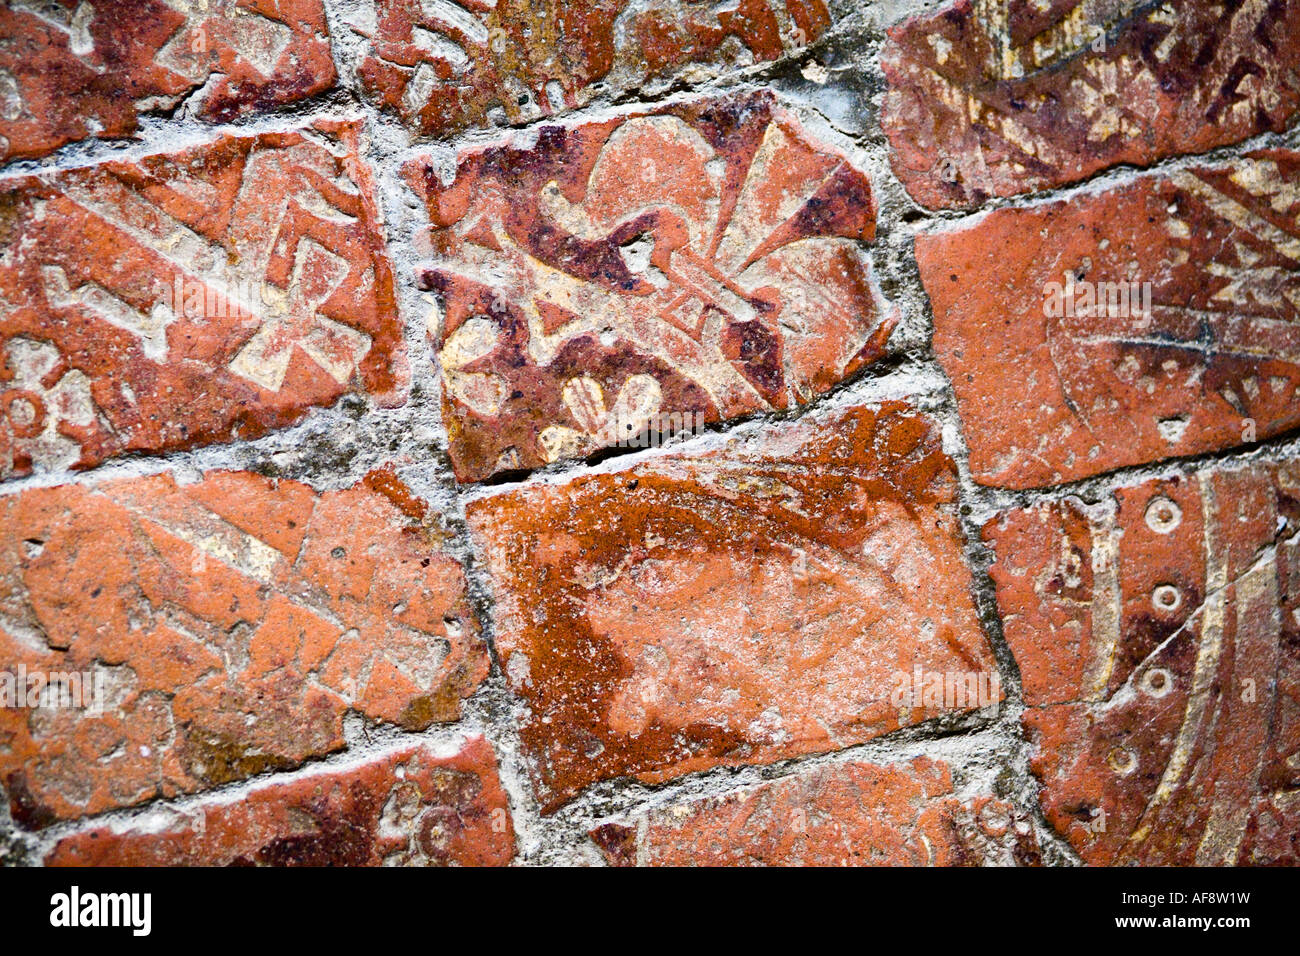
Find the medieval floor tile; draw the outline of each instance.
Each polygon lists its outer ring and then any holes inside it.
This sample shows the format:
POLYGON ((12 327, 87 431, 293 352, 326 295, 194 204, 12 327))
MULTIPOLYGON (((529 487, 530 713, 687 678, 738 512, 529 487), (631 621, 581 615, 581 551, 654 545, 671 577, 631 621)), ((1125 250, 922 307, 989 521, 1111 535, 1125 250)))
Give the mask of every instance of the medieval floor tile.
POLYGON ((398 115, 413 131, 440 136, 471 129, 522 123, 586 104, 596 98, 669 86, 674 79, 699 84, 720 71, 778 59, 815 41, 829 26, 830 18, 823 0, 744 0, 721 6, 678 0, 511 0, 422 3, 417 0, 379 0, 370 20, 355 19, 350 29, 367 39, 367 52, 358 74, 364 89, 377 105, 398 115))
POLYGON ((262 783, 237 798, 213 798, 185 810, 159 809, 144 817, 142 826, 97 827, 62 839, 45 860, 48 866, 411 866, 440 865, 487 866, 508 864, 514 855, 514 835, 506 797, 498 779, 493 749, 479 736, 452 754, 442 753, 431 747, 411 747, 343 769, 262 783))
POLYGON ((1282 434, 1300 425, 1300 271, 1300 241, 1294 237, 1300 206, 1300 152, 1270 149, 1219 165, 1148 176, 1099 192, 1027 207, 1005 209, 920 236, 916 245, 921 274, 935 311, 935 353, 953 381, 976 482, 1020 488, 1057 484, 1130 465, 1224 449, 1282 434))
POLYGON ((298 101, 330 88, 336 77, 321 0, 109 0, 13 0, 0 6, 0 160, 42 156, 65 144, 90 137, 121 138, 135 133, 141 113, 169 114, 184 102, 199 118, 222 123, 252 111, 262 111, 298 101))
POLYGON ((1158 865, 1300 863, 1300 807, 1295 798, 1300 779, 1300 465, 1287 465, 1207 466, 1189 477, 1136 483, 1091 506, 1074 497, 1004 514, 989 523, 984 532, 997 556, 992 569, 1007 640, 1020 666, 1027 710, 1023 719, 1037 750, 1031 767, 1041 781, 1045 815, 1089 863, 1158 865))
POLYGON ((625 866, 936 866, 1037 865, 1041 860, 1032 823, 1022 811, 986 795, 963 801, 954 795, 950 769, 940 761, 919 757, 908 764, 885 767, 857 761, 815 768, 783 779, 713 797, 680 802, 639 814, 631 823, 607 823, 590 833, 610 863, 625 866))
POLYGON ((430 242, 436 262, 422 277, 436 304, 430 330, 441 364, 452 459, 460 480, 482 480, 497 472, 531 468, 637 440, 645 432, 696 430, 705 423, 808 401, 882 355, 897 317, 884 309, 860 244, 875 235, 875 210, 869 179, 841 153, 818 143, 766 93, 701 101, 574 127, 545 127, 533 142, 514 140, 462 152, 453 180, 445 184, 433 162, 416 161, 407 172, 427 202, 434 226, 430 242))
POLYGON ((956 517, 956 474, 933 421, 898 402, 810 418, 730 443, 725 450, 662 456, 628 470, 580 477, 564 484, 531 484, 472 502, 467 513, 496 592, 496 646, 511 688, 529 707, 520 732, 542 802, 550 810, 595 781, 631 775, 650 783, 713 766, 761 763, 849 746, 928 718, 988 706, 1001 698, 993 657, 977 620, 956 517))
POLYGON ((168 475, 28 490, 0 498, 0 696, 0 774, 18 822, 35 826, 237 780, 343 748, 343 716, 350 711, 414 730, 459 717, 461 702, 487 675, 488 659, 460 565, 443 551, 436 521, 390 471, 378 471, 353 488, 317 494, 303 484, 240 472, 210 472, 194 484, 180 485, 168 475))
POLYGON ((1300 105, 1300 1, 1216 4, 1195 0, 1168 0, 1162 3, 1019 0, 993 3, 959 0, 934 13, 914 17, 893 28, 880 63, 890 84, 881 123, 890 140, 894 170, 915 200, 932 208, 969 206, 996 196, 1008 196, 1078 181, 1100 170, 1121 164, 1146 165, 1173 155, 1201 152, 1291 124, 1300 105))
POLYGON ((0 182, 0 450, 0 476, 93 465, 124 452, 160 452, 253 437, 298 420, 310 406, 329 404, 348 391, 365 391, 386 404, 402 401, 406 371, 392 278, 369 176, 358 154, 359 122, 321 121, 303 131, 227 137, 181 151, 0 182))

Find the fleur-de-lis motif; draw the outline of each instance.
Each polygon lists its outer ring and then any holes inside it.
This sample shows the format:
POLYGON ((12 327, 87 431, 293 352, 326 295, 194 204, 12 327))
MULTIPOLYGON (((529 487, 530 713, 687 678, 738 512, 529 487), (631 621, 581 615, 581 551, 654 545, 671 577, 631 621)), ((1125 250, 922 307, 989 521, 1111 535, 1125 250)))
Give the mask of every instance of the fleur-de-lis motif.
POLYGON ((817 143, 765 95, 628 117, 593 134, 584 128, 548 131, 550 159, 538 163, 539 150, 504 146, 499 151, 519 156, 481 168, 478 156, 467 157, 451 187, 421 181, 434 210, 440 192, 464 196, 464 204, 431 245, 445 258, 424 276, 445 312, 435 328, 450 414, 460 419, 451 450, 462 476, 484 477, 500 467, 533 467, 614 444, 619 437, 600 423, 622 403, 650 402, 647 382, 657 383, 659 408, 712 420, 806 401, 881 354, 895 320, 882 312, 857 240, 872 238, 874 207, 868 179, 843 154, 817 143), (472 435, 476 464, 465 462, 460 437, 472 435), (723 119, 732 128, 724 137, 709 126, 723 119), (528 170, 504 178, 503 168, 528 170))

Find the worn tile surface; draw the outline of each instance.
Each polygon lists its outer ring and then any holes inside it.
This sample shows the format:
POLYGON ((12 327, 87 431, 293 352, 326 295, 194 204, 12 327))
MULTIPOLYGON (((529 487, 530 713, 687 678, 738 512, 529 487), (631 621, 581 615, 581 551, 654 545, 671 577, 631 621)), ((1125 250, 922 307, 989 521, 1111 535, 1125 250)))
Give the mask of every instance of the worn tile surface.
POLYGON ((0 656, 9 671, 99 675, 98 715, 82 706, 0 707, 0 773, 16 820, 30 827, 225 783, 343 748, 343 717, 349 711, 414 730, 459 717, 460 703, 487 675, 488 661, 459 564, 442 550, 437 520, 389 471, 378 471, 353 488, 317 494, 303 484, 237 472, 212 472, 193 484, 179 485, 168 475, 30 490, 0 498, 0 656))
POLYGON ((1221 165, 1196 167, 1056 202, 1002 210, 917 238, 920 271, 935 312, 935 352, 954 384, 976 482, 1014 487, 1049 485, 1139 463, 1229 448, 1282 434, 1300 425, 1300 271, 1300 238, 1300 152, 1270 149, 1221 165))
POLYGON ((44 155, 65 144, 89 137, 123 138, 136 132, 141 113, 168 115, 193 95, 186 106, 201 119, 219 122, 293 103, 330 88, 336 78, 322 0, 12 0, 0 6, 0 160, 44 155))
POLYGON ((897 317, 882 306, 859 241, 874 237, 874 204, 868 177, 839 152, 818 143, 766 93, 710 100, 573 127, 545 127, 534 144, 511 141, 463 152, 450 185, 432 164, 416 162, 407 171, 428 202, 435 264, 424 272, 423 284, 439 302, 431 322, 444 382, 444 410, 457 477, 465 481, 592 453, 663 414, 712 421, 808 401, 881 355, 897 317))
POLYGON ((1300 804, 1295 800, 1300 777, 1300 466, 1287 465, 1206 466, 1192 476, 1127 486, 1091 507, 1074 498, 1005 514, 984 528, 997 556, 992 570, 1008 643, 1020 666, 1027 709, 1023 720, 1037 751, 1031 767, 1043 784, 1042 804, 1047 817, 1089 863, 1159 865, 1297 863, 1300 859, 1300 804))
POLYGON ((1300 1, 1212 3, 1190 0, 1149 3, 1132 0, 959 0, 935 12, 914 17, 893 28, 880 61, 889 83, 881 123, 891 143, 893 169, 913 197, 930 208, 960 206, 1074 182, 1117 164, 1146 165, 1172 155, 1201 152, 1292 124, 1300 101, 1300 1))
POLYGON ((238 799, 216 798, 182 810, 157 810, 138 825, 98 827, 61 839, 45 861, 51 866, 344 866, 507 865, 514 854, 514 835, 506 797, 497 775, 495 755, 486 740, 477 736, 449 754, 430 747, 411 747, 342 769, 326 771, 295 779, 260 783, 238 799))
POLYGON ((389 265, 369 174, 358 156, 359 123, 320 121, 311 130, 222 138, 183 151, 0 182, 0 459, 0 476, 92 465, 124 452, 159 452, 251 437, 299 419, 310 406, 329 404, 348 391, 367 392, 386 404, 402 400, 405 363, 389 265))
POLYGON ((964 710, 955 699, 895 701, 900 672, 991 672, 996 668, 976 618, 955 515, 955 473, 933 421, 896 402, 787 424, 710 454, 672 454, 625 471, 578 478, 562 485, 535 484, 473 502, 467 512, 496 594, 496 646, 512 690, 529 706, 520 732, 543 803, 552 809, 590 783, 627 774, 652 782, 717 765, 759 763, 844 747, 942 713, 964 710))
POLYGON ((1029 816, 1004 802, 984 795, 964 801, 954 795, 950 769, 940 761, 919 757, 908 764, 880 766, 858 761, 819 767, 783 779, 710 798, 703 798, 651 809, 628 823, 610 823, 590 833, 610 863, 625 866, 932 866, 1035 865, 1042 862, 1029 816))
POLYGON ((441 136, 468 129, 526 122, 610 96, 666 85, 675 77, 696 84, 722 70, 777 59, 816 40, 831 23, 823 0, 742 0, 722 7, 692 0, 566 0, 514 0, 423 3, 418 0, 377 0, 373 17, 353 16, 351 30, 367 39, 367 52, 358 75, 367 94, 381 108, 394 112, 414 131, 441 136))

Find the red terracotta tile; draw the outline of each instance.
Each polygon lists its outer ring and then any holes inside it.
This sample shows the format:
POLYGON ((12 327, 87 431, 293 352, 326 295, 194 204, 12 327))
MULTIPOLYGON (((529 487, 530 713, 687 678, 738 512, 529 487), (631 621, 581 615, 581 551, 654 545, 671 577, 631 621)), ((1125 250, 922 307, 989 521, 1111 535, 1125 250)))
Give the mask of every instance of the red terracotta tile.
POLYGON ((586 104, 599 96, 618 95, 678 76, 695 83, 715 72, 777 59, 816 40, 831 23, 823 0, 743 0, 721 7, 684 0, 654 0, 632 3, 627 0, 471 0, 433 4, 410 0, 378 0, 372 21, 354 23, 352 29, 369 41, 359 75, 365 91, 382 108, 396 113, 406 125, 425 134, 446 135, 467 129, 524 122, 586 104))
POLYGON ((1043 784, 1042 802, 1047 818, 1089 863, 1156 865, 1298 863, 1300 812, 1295 796, 1300 779, 1300 464, 1206 467, 1192 475, 1127 486, 1091 506, 1074 497, 1004 514, 984 528, 997 556, 992 570, 1008 643, 1021 669, 1026 705, 1025 724, 1037 750, 1031 767, 1043 784))
POLYGON ((1173 155, 1201 152, 1290 125, 1300 104, 1300 2, 1208 4, 1198 0, 1168 0, 1162 3, 1091 3, 1080 0, 1013 0, 991 3, 958 0, 933 13, 914 17, 892 28, 880 61, 889 83, 881 123, 891 143, 893 170, 916 201, 932 208, 962 206, 1077 181, 1119 163, 1143 166, 1173 155))
POLYGON ((651 783, 718 765, 754 764, 842 748, 943 713, 961 712, 1000 699, 995 665, 977 620, 955 512, 956 475, 932 421, 897 402, 779 425, 710 453, 665 455, 625 471, 580 477, 562 485, 532 484, 472 502, 466 512, 496 593, 496 647, 512 690, 528 704, 520 735, 542 803, 551 810, 595 781, 630 775, 651 783), (983 695, 926 694, 911 678, 916 668, 924 674, 983 674, 983 695))
POLYGON ((35 470, 89 466, 127 451, 160 452, 254 436, 300 419, 310 406, 330 404, 347 391, 367 392, 388 404, 401 401, 405 375, 401 333, 371 180, 358 154, 359 122, 321 121, 308 130, 221 139, 177 152, 0 182, 0 319, 0 478, 35 470))
POLYGON ((712 798, 691 800, 656 808, 627 823, 610 823, 593 830, 591 835, 611 864, 626 866, 931 866, 1038 865, 1041 860, 1032 824, 1027 815, 1004 802, 984 795, 964 801, 954 794, 950 769, 942 762, 920 757, 907 764, 880 766, 862 762, 834 764, 712 798))
POLYGON ((1005 209, 917 239, 917 258, 935 313, 934 349, 953 382, 976 482, 1020 488, 1060 483, 1135 464, 1223 449, 1281 434, 1300 425, 1300 322, 1295 217, 1300 211, 1300 152, 1270 149, 1225 164, 1144 177, 1122 186, 1032 207, 1005 209))
POLYGON ((86 830, 60 840, 45 860, 48 866, 313 866, 435 865, 506 866, 514 855, 514 831, 491 745, 478 736, 450 755, 429 747, 410 747, 342 769, 265 782, 236 797, 214 798, 183 809, 158 809, 137 823, 86 830))
POLYGON ((378 471, 353 488, 317 494, 305 485, 238 472, 214 472, 187 486, 162 476, 30 490, 0 498, 0 657, 9 674, 90 674, 91 707, 56 706, 58 701, 8 701, 0 710, 0 772, 17 821, 33 827, 236 780, 343 748, 343 716, 350 711, 414 730, 459 717, 460 703, 487 675, 488 661, 458 563, 443 551, 433 514, 419 516, 396 475, 378 471))
POLYGON ((841 154, 818 143, 766 93, 704 101, 570 127, 545 127, 531 146, 520 139, 462 152, 453 182, 444 185, 433 165, 419 160, 407 172, 426 199, 434 226, 430 241, 436 262, 422 280, 439 303, 431 329, 444 379, 444 409, 457 476, 464 481, 590 454, 671 415, 694 425, 808 401, 882 355, 897 317, 885 311, 860 245, 874 236, 875 209, 868 177, 841 154))
POLYGON ((336 78, 321 0, 90 0, 15 0, 0 7, 0 160, 44 155, 67 143, 90 137, 118 138, 133 135, 142 113, 169 113, 183 103, 202 119, 225 122, 250 111, 273 109, 329 89, 336 78))

